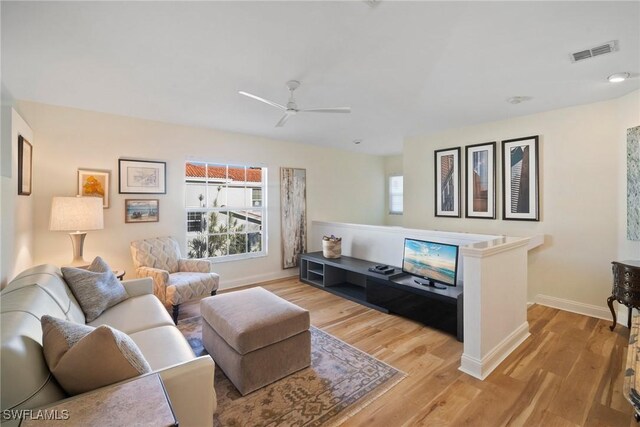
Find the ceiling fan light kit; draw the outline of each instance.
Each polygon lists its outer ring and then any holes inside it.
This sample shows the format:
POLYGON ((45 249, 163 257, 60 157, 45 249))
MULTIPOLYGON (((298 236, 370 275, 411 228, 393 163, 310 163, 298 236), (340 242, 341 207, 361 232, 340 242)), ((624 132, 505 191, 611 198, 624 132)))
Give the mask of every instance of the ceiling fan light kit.
POLYGON ((316 113, 351 113, 351 107, 309 108, 311 109, 299 109, 294 97, 294 91, 302 84, 296 80, 290 80, 285 84, 290 92, 289 100, 285 106, 250 93, 243 91, 237 92, 240 94, 272 106, 279 109, 285 113, 277 123, 275 127, 283 127, 290 117, 302 112, 307 113, 307 112, 316 113))

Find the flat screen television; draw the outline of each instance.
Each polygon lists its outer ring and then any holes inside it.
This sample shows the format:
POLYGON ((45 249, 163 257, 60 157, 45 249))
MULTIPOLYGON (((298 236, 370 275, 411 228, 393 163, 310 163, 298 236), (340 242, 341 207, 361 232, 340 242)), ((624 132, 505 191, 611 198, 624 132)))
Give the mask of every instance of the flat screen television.
POLYGON ((446 289, 446 287, 436 285, 437 282, 449 286, 456 286, 458 263, 458 253, 459 247, 455 245, 405 238, 402 268, 403 272, 407 273, 420 278, 415 280, 416 283, 440 289, 446 289))

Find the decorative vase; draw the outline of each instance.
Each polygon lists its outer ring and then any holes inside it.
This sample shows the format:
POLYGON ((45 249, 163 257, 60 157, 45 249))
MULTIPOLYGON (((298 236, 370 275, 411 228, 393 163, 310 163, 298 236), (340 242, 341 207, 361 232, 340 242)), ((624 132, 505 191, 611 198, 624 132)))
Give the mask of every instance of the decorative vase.
POLYGON ((323 256, 326 258, 341 258, 341 238, 335 239, 327 239, 323 238, 322 246, 323 250, 323 256))

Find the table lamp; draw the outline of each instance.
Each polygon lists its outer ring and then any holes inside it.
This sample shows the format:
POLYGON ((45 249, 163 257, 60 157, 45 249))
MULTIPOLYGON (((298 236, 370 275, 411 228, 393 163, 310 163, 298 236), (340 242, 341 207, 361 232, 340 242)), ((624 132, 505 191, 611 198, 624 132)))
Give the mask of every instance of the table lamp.
POLYGON ((103 229, 103 200, 99 197, 53 197, 52 202, 49 230, 54 231, 72 231, 69 235, 71 239, 73 248, 73 259, 71 263, 72 266, 84 266, 88 264, 83 258, 83 248, 86 231, 103 229))

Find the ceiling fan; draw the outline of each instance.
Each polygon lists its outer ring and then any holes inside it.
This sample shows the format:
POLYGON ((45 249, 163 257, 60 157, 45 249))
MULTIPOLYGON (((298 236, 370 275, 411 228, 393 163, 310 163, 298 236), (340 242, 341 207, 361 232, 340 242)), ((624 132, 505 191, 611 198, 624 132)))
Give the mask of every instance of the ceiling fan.
POLYGON ((285 113, 275 126, 278 127, 283 127, 284 125, 291 116, 304 112, 327 113, 351 113, 351 107, 318 108, 302 109, 298 108, 294 98, 294 91, 300 86, 300 82, 296 80, 290 80, 285 84, 290 92, 290 96, 286 106, 277 103, 243 91, 239 91, 239 94, 249 97, 277 108, 283 111, 285 113))

